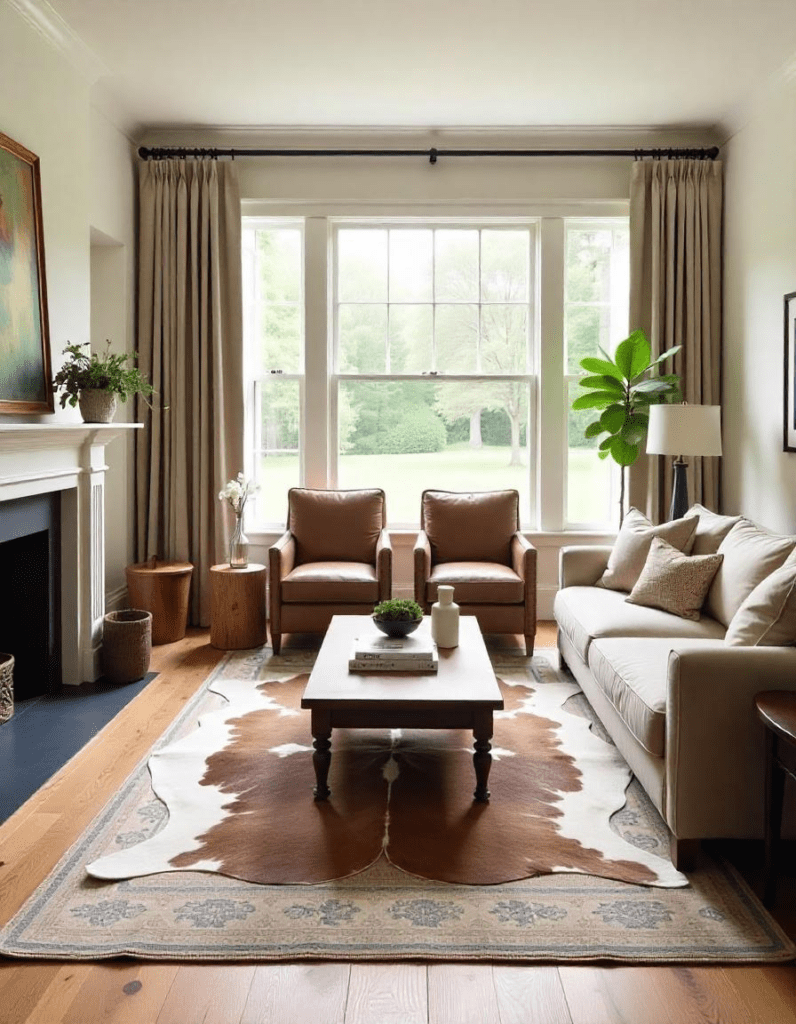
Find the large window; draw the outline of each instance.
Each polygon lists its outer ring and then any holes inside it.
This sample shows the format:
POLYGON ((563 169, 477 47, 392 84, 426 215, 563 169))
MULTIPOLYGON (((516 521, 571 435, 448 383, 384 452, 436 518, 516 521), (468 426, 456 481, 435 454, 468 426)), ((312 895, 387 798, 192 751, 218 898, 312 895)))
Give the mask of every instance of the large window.
POLYGON ((582 356, 612 349, 627 332, 628 276, 627 219, 507 218, 491 221, 340 219, 314 216, 305 219, 244 218, 244 307, 246 342, 248 466, 260 486, 247 528, 273 530, 284 524, 287 489, 296 485, 348 488, 378 486, 386 491, 389 524, 417 528, 421 490, 428 487, 456 490, 517 488, 524 528, 606 527, 615 519, 612 469, 582 437, 582 418, 570 411, 582 356))
POLYGON ((461 489, 515 488, 520 491, 523 519, 529 519, 532 460, 528 426, 532 383, 533 333, 532 297, 534 225, 502 227, 339 227, 336 232, 334 384, 337 403, 337 480, 342 488, 382 485, 386 492, 390 522, 412 524, 418 520, 421 493, 424 488, 461 489))

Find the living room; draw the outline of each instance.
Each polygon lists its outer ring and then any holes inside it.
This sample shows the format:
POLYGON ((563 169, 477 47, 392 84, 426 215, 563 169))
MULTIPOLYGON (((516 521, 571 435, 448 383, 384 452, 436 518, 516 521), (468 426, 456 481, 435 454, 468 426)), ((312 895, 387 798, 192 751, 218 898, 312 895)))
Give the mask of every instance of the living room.
MULTIPOLYGON (((568 410, 562 337, 565 233, 592 218, 614 226, 628 223, 632 156, 445 157, 444 150, 623 150, 718 147, 723 172, 720 513, 741 513, 770 530, 791 535, 796 517, 796 470, 793 453, 783 450, 783 296, 796 290, 796 84, 796 17, 789 3, 711 3, 701 12, 666 12, 661 26, 618 1, 598 13, 579 4, 544 5, 545 48, 528 14, 513 7, 496 30, 490 12, 471 10, 452 34, 443 10, 407 9, 398 20, 397 60, 388 57, 386 12, 271 11, 279 30, 272 36, 258 64, 275 70, 241 92, 246 38, 258 35, 237 12, 205 10, 180 32, 181 5, 163 4, 157 31, 126 5, 7 1, 0 9, 3 53, 0 130, 40 159, 50 341, 54 373, 69 341, 132 351, 140 347, 137 329, 138 148, 164 146, 233 148, 245 230, 302 228, 306 379, 287 372, 273 386, 305 390, 306 430, 301 453, 279 478, 260 478, 261 520, 249 534, 252 561, 263 564, 285 525, 286 485, 359 486, 355 461, 373 458, 392 506, 409 486, 408 504, 419 510, 419 480, 397 479, 379 455, 341 450, 329 425, 346 389, 333 390, 327 365, 329 236, 355 227, 471 228, 484 238, 497 226, 534 233, 528 249, 542 258, 528 274, 536 283, 538 343, 529 366, 554 382, 537 409, 540 437, 522 436, 520 482, 523 533, 537 547, 537 618, 552 621, 562 546, 611 542, 616 534, 616 506, 603 500, 598 512, 582 514, 568 502, 574 491, 563 461, 568 410), (247 157, 239 152, 251 148, 439 151, 439 157, 247 157), (201 74, 179 76, 172 62, 194 44, 201 74), (411 16, 428 26, 428 40, 418 43, 411 16), (486 85, 479 61, 487 60, 496 77, 486 85), (577 33, 559 21, 575 10, 577 33), (299 37, 305 52, 293 52, 286 40, 299 37)), ((525 982, 449 962, 419 976, 415 964, 353 966, 346 975, 347 1021, 468 1020, 460 992, 470 993, 479 1019, 560 1019, 529 1014, 527 1003, 567 993, 563 1020, 590 1020, 598 998, 604 1020, 669 1020, 653 1000, 668 998, 695 1019, 709 1019, 706 1003, 688 1002, 672 968, 528 967, 525 982), (525 1012, 496 1011, 481 991, 492 984, 516 985, 525 1012), (438 995, 430 1010, 427 981, 438 995)), ((198 984, 209 1002, 214 986, 233 993, 220 1019, 278 1019, 255 1005, 281 1007, 287 1020, 316 1011, 319 991, 339 991, 341 964, 209 966, 80 963, 76 968, 44 962, 2 966, 0 996, 15 1008, 8 1021, 92 1019, 89 997, 112 1019, 186 1020, 176 998, 198 984), (243 986, 255 999, 233 1009, 243 986)), ((126 607, 126 566, 145 557, 137 533, 134 441, 130 435, 106 447, 104 608, 126 607)), ((717 1001, 725 1019, 789 1019, 794 988, 791 966, 692 969, 700 999, 717 1001)), ((216 658, 200 645, 153 713, 135 760, 153 743, 216 658)), ((412 551, 418 524, 402 514, 392 531, 394 596, 412 597, 412 551)), ((53 417, 3 416, 4 423, 80 422, 76 411, 57 407, 53 417)), ((52 825, 44 810, 33 825, 6 838, 35 851, 35 829, 52 825)), ((175 655, 161 648, 152 665, 164 676, 175 667, 175 655)), ((256 443, 241 437, 245 469, 253 473, 256 443)), ((488 466, 461 488, 489 489, 488 466)), ((116 422, 134 422, 135 402, 117 411, 116 422)), ((434 483, 458 490, 459 468, 434 483)), ((94 760, 96 778, 113 770, 94 760)))

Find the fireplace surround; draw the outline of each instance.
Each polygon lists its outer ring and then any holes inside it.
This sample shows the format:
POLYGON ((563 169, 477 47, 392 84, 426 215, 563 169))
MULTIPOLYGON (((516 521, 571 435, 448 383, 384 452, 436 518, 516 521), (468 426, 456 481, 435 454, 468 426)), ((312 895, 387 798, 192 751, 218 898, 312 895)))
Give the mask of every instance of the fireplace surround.
POLYGON ((56 563, 56 583, 60 592, 60 649, 61 681, 70 686, 99 678, 103 619, 105 610, 104 505, 105 449, 107 444, 142 425, 124 423, 98 424, 49 422, 32 424, 0 423, 0 502, 60 491, 60 557, 56 563))

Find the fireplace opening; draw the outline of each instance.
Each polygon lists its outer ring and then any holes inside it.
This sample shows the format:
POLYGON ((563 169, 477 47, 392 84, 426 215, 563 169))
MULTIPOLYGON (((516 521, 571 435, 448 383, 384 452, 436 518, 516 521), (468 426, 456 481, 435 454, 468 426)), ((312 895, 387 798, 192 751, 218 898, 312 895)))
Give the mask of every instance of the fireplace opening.
POLYGON ((60 494, 57 492, 0 503, 0 651, 14 655, 14 701, 40 696, 55 691, 61 685, 60 642, 60 494))

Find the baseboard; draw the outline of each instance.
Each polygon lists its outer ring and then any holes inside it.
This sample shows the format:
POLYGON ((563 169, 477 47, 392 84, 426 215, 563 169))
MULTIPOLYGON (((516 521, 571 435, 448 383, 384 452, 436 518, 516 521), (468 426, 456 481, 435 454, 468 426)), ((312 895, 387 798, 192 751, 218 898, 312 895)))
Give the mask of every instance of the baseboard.
POLYGON ((126 584, 111 591, 107 591, 105 595, 105 608, 106 612, 117 611, 126 608, 128 604, 128 593, 126 584))

